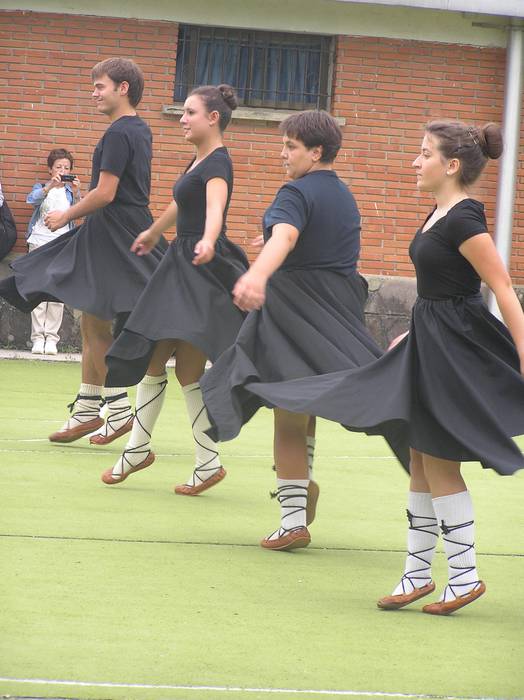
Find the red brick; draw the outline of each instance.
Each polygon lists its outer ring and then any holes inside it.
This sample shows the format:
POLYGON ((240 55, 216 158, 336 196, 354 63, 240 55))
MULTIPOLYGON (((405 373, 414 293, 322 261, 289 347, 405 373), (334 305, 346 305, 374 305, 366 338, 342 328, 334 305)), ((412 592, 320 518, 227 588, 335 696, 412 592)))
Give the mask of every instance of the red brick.
MULTIPOLYGON (((419 152, 425 121, 440 116, 479 122, 501 119, 504 87, 505 52, 501 49, 369 37, 343 36, 337 39, 337 61, 333 78, 332 111, 346 118, 344 141, 336 171, 353 190, 362 212, 362 271, 401 276, 414 276, 407 251, 411 238, 433 204, 430 196, 417 194, 411 163, 419 152)), ((0 15, 0 82, 9 99, 2 105, 1 135, 3 143, 1 159, 2 182, 22 233, 32 211, 23 200, 34 182, 46 178, 45 160, 49 149, 57 144, 71 149, 76 158, 75 168, 86 188, 89 181, 92 149, 108 124, 92 107, 90 70, 96 61, 121 53, 138 59, 147 78, 140 114, 150 123, 154 137, 152 211, 158 216, 172 199, 172 185, 192 156, 192 148, 182 140, 177 117, 162 115, 162 105, 171 103, 175 68, 177 32, 176 23, 26 12, 2 11, 0 15)), ((235 164, 235 189, 230 209, 229 230, 232 238, 245 246, 260 232, 260 217, 285 179, 280 158, 281 137, 276 123, 234 120, 225 136, 235 164)), ((524 283, 524 192, 522 186, 523 155, 520 162, 519 190, 515 207, 514 245, 511 263, 514 282, 524 283)), ((485 202, 490 231, 494 223, 497 165, 491 162, 472 192, 485 202)), ((24 250, 24 241, 18 241, 17 250, 24 250)))

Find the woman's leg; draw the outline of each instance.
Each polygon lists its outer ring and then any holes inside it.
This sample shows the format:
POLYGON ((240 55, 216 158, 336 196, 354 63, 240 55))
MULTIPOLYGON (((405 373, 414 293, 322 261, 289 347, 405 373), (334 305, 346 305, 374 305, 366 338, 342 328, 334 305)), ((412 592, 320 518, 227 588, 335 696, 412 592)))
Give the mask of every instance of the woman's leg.
POLYGON ((479 579, 476 567, 474 518, 472 499, 460 472, 460 463, 423 454, 423 460, 425 477, 431 489, 433 506, 437 520, 442 532, 445 551, 448 559, 448 582, 438 602, 424 607, 424 612, 435 614, 448 614, 472 602, 485 592, 485 584, 479 579))
POLYGON ((407 540, 407 554, 403 576, 391 595, 385 597, 378 601, 378 606, 383 609, 398 609, 432 592, 435 587, 431 574, 431 566, 438 538, 438 527, 429 486, 424 473, 423 455, 412 448, 410 462, 410 490, 408 496, 407 516, 409 524, 407 540))
POLYGON ((316 511, 319 494, 319 485, 313 478, 313 472, 316 438, 316 416, 310 416, 308 422, 306 439, 307 453, 308 475, 309 480, 306 514, 306 525, 310 525, 314 520, 316 516, 316 511))
POLYGON ((307 546, 311 540, 306 525, 306 512, 309 480, 308 475, 307 450, 307 433, 310 417, 303 414, 297 414, 277 408, 274 411, 274 456, 277 474, 277 496, 281 509, 281 527, 261 542, 262 547, 271 549, 284 550, 307 546))
POLYGON ((103 483, 112 484, 121 482, 130 474, 151 465, 154 460, 154 454, 150 448, 151 437, 165 398, 165 391, 167 384, 167 378, 165 367, 176 346, 176 340, 162 340, 157 343, 150 362, 147 373, 137 387, 135 414, 131 434, 124 450, 112 469, 106 470, 102 475, 103 483))
POLYGON ((177 341, 175 372, 183 392, 190 421, 195 445, 195 467, 188 481, 175 487, 175 492, 179 495, 197 495, 203 491, 215 485, 225 477, 226 471, 221 465, 217 445, 204 431, 210 427, 200 388, 199 381, 204 372, 207 359, 203 353, 195 346, 185 341, 177 341))
POLYGON ((313 472, 314 458, 316 439, 316 416, 310 416, 308 421, 306 441, 307 445, 308 476, 311 480, 313 477, 313 472))

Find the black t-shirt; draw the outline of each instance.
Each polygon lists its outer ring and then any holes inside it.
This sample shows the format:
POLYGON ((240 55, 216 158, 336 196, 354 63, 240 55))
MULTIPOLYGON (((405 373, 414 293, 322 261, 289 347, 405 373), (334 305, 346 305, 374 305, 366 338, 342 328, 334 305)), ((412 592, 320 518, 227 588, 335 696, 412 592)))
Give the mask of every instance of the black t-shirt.
MULTIPOLYGON (((465 241, 478 234, 488 232, 483 203, 470 199, 465 199, 455 205, 426 231, 422 231, 423 226, 418 230, 409 248, 410 256, 415 266, 417 278, 417 291, 419 296, 430 299, 443 299, 458 296, 468 296, 479 292, 481 283, 480 277, 470 263, 458 250, 465 241)), ((426 218, 427 222, 431 214, 426 218)))
POLYGON ((348 188, 332 170, 317 170, 285 184, 278 192, 272 204, 266 211, 263 218, 264 239, 267 241, 271 236, 273 226, 279 223, 287 223, 297 228, 300 234, 295 247, 288 255, 281 269, 327 269, 346 274, 355 271, 360 251, 360 214, 354 198, 348 188))
POLYGON ((184 174, 178 179, 173 188, 173 195, 178 207, 177 216, 177 236, 202 236, 205 228, 207 199, 206 192, 206 185, 211 179, 222 178, 227 184, 228 194, 223 216, 222 235, 226 233, 226 219, 233 188, 233 169, 230 157, 225 146, 216 149, 190 170, 192 163, 190 163, 184 174))
POLYGON ((114 203, 148 206, 150 193, 151 181, 152 135, 150 128, 139 116, 123 116, 111 124, 96 146, 93 156, 90 189, 94 189, 97 185, 101 171, 107 171, 119 177, 119 182, 114 203))

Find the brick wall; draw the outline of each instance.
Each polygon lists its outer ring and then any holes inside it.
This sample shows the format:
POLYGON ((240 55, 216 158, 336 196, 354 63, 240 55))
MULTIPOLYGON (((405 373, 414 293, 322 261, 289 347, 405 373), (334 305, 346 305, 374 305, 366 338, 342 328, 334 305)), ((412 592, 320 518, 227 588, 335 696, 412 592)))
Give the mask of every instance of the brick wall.
MULTIPOLYGON (((422 123, 439 116, 460 117, 478 122, 501 118, 505 62, 504 50, 375 38, 341 37, 338 42, 333 95, 333 113, 346 118, 345 147, 339 158, 337 170, 350 183, 363 214, 362 271, 366 273, 411 276, 413 272, 407 253, 408 242, 431 205, 431 198, 416 194, 411 163, 420 145, 422 123)), ((71 149, 76 157, 75 171, 88 186, 91 152, 108 123, 95 112, 91 99, 90 68, 98 61, 117 54, 135 58, 145 72, 146 87, 140 113, 152 127, 154 138, 152 210, 157 215, 170 200, 172 183, 190 158, 191 147, 183 143, 177 119, 160 113, 163 105, 171 103, 176 53, 177 26, 173 23, 6 11, 0 13, 0 84, 5 97, 0 106, 0 131, 3 145, 0 154, 0 178, 22 234, 32 210, 23 202, 34 181, 47 179, 45 161, 49 149, 60 145, 71 149)), ((280 138, 276 124, 235 121, 225 134, 235 165, 235 191, 228 222, 231 238, 244 245, 259 232, 261 214, 284 179, 279 158, 280 138)), ((512 262, 514 282, 524 284, 524 187, 521 168, 515 219, 515 238, 512 262)), ((489 224, 493 225, 497 164, 491 162, 474 193, 486 202, 489 224)), ((17 250, 25 249, 21 238, 17 250)))

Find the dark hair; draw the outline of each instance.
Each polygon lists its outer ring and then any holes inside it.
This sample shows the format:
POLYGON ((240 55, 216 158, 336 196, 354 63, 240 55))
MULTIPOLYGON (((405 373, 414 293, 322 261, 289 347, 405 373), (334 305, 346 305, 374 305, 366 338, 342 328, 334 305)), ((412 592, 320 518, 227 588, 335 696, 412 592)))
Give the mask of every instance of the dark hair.
POLYGON ((207 85, 198 87, 192 90, 190 95, 197 95, 201 98, 205 105, 208 113, 215 111, 219 112, 219 127, 222 132, 226 129, 231 119, 232 111, 236 109, 238 105, 237 98, 233 87, 227 84, 221 84, 217 86, 207 85))
POLYGON ((290 116, 281 122, 280 129, 283 134, 301 141, 309 149, 318 146, 322 146, 322 153, 320 161, 324 163, 330 163, 334 161, 341 146, 342 138, 342 133, 337 120, 324 110, 308 110, 290 116))
POLYGON ((129 84, 128 97, 131 106, 136 107, 141 100, 144 86, 144 79, 143 74, 139 66, 131 59, 117 57, 107 59, 96 64, 92 70, 92 79, 95 80, 105 75, 118 85, 125 81, 129 84))
POLYGON ((460 162, 459 182, 464 186, 470 185, 477 180, 487 163, 488 159, 498 159, 503 152, 503 142, 501 129, 497 124, 490 122, 481 127, 469 126, 463 122, 442 120, 429 122, 426 126, 426 132, 435 136, 438 141, 438 148, 445 160, 457 158, 460 162))
POLYGON ((61 148, 57 148, 51 150, 47 158, 47 164, 49 169, 51 169, 56 161, 60 159, 68 159, 70 163, 71 168, 73 168, 74 161, 71 153, 65 149, 61 148))

